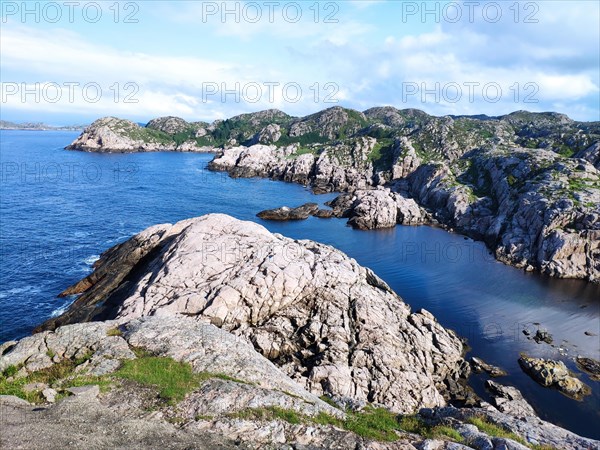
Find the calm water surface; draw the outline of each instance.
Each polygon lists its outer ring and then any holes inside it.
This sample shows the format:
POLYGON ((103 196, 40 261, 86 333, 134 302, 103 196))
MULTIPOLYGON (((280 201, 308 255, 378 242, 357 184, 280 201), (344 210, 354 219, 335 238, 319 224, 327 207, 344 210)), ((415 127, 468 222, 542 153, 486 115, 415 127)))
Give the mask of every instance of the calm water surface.
MULTIPOLYGON (((98 154, 66 151, 62 149, 78 135, 74 132, 0 131, 1 188, 0 215, 0 342, 27 335, 35 325, 65 310, 70 300, 55 298, 58 293, 90 272, 91 265, 102 251, 153 224, 170 222, 214 212, 221 212, 242 219, 260 222, 270 230, 295 238, 313 239, 337 247, 377 273, 415 309, 424 308, 435 314, 441 322, 468 339, 472 353, 509 371, 510 375, 498 381, 517 386, 544 418, 588 437, 600 439, 600 385, 581 373, 580 378, 592 387, 593 394, 578 402, 538 385, 520 371, 517 360, 520 353, 563 359, 574 371, 573 357, 579 354, 600 359, 600 342, 598 336, 586 336, 586 330, 600 335, 600 287, 577 281, 554 280, 520 271, 496 262, 482 244, 432 227, 398 227, 392 230, 363 232, 346 227, 344 220, 311 218, 305 221, 284 223, 264 222, 254 216, 259 210, 284 205, 294 206, 310 201, 325 202, 334 195, 315 196, 302 186, 260 179, 230 179, 225 174, 206 171, 211 155, 164 153, 132 154, 98 154), (534 329, 537 322, 554 336, 555 347, 526 340, 521 330, 526 326, 534 329)), ((472 377, 472 385, 480 395, 485 396, 484 378, 472 377)))

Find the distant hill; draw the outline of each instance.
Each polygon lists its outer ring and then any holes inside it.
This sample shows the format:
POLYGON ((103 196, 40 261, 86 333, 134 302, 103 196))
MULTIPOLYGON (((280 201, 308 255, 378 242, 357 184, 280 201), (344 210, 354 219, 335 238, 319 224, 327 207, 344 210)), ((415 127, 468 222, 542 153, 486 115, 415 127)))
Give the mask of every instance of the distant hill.
POLYGON ((16 123, 8 121, 0 120, 0 129, 9 130, 22 130, 41 131, 52 130, 73 131, 77 131, 82 130, 88 125, 79 125, 57 126, 48 125, 44 123, 38 122, 34 122, 16 123))

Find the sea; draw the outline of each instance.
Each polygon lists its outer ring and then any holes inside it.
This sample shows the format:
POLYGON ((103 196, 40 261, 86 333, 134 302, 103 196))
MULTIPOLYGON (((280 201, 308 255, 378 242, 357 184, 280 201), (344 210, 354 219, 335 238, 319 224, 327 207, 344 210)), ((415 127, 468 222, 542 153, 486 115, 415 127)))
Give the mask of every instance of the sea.
MULTIPOLYGON (((271 231, 298 239, 310 239, 334 246, 372 269, 415 310, 423 308, 433 313, 443 325, 453 329, 468 341, 469 353, 508 371, 509 375, 495 381, 518 387, 542 418, 587 437, 600 439, 600 383, 577 370, 574 360, 577 355, 600 358, 600 286, 576 280, 558 280, 510 267, 496 261, 483 243, 431 226, 399 226, 390 230, 360 231, 347 227, 345 219, 310 219, 294 222, 268 222, 255 217, 259 211, 284 205, 293 207, 309 202, 323 204, 336 194, 315 195, 304 186, 265 179, 232 179, 226 174, 206 170, 212 154, 166 153, 102 154, 63 150, 78 136, 77 132, 0 130, 0 343, 29 335, 36 325, 67 310, 74 297, 58 298, 57 294, 89 273, 101 252, 152 225, 177 221, 216 212, 260 223, 271 231), (517 362, 521 351, 529 355, 563 360, 593 391, 580 402, 537 384, 521 370, 517 362), (551 345, 527 339, 523 329, 549 331, 555 341, 551 345)), ((469 384, 482 397, 489 400, 484 375, 472 375, 469 384)))

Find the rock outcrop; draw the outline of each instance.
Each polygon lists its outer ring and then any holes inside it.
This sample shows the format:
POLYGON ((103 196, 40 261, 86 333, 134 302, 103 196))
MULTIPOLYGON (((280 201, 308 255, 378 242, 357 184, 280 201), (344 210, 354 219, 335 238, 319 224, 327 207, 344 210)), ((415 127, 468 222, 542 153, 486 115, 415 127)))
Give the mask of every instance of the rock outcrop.
POLYGON ((529 357, 525 355, 521 355, 519 359, 519 364, 523 370, 542 386, 554 388, 568 396, 576 399, 580 399, 584 396, 590 394, 590 388, 578 379, 573 376, 562 361, 558 361, 529 357))
POLYGON ((274 209, 261 211, 256 215, 260 218, 266 220, 284 221, 295 220, 304 220, 311 216, 323 215, 320 211, 318 204, 314 203, 309 203, 293 208, 286 207, 286 206, 274 209))
MULTIPOLYGON (((573 449, 595 448, 599 442, 583 438, 539 419, 516 389, 492 384, 499 397, 496 408, 490 405, 479 408, 424 408, 408 422, 419 421, 421 430, 442 425, 434 440, 415 434, 412 428, 405 430, 399 417, 394 432, 388 432, 383 441, 377 440, 376 429, 368 431, 370 409, 362 405, 357 412, 345 411, 322 400, 308 391, 259 353, 245 340, 211 324, 200 323, 191 316, 156 316, 69 325, 27 337, 4 348, 0 357, 0 378, 3 386, 12 386, 15 393, 25 389, 24 381, 45 374, 52 384, 34 383, 29 392, 43 391, 43 395, 32 403, 12 395, 0 395, 2 447, 31 449, 38 448, 138 448, 209 449, 310 448, 383 450, 414 449, 525 449, 523 443, 573 449), (157 386, 144 382, 144 375, 133 378, 120 372, 125 363, 158 359, 187 364, 198 378, 181 399, 172 402, 162 398, 157 386), (498 425, 513 435, 497 437, 475 426, 473 419, 498 425), (457 434, 464 443, 452 442, 457 434)), ((387 415, 387 421, 396 420, 393 415, 387 415)))
POLYGON ((65 149, 72 150, 79 150, 95 152, 142 152, 165 151, 198 152, 209 152, 213 151, 212 147, 201 145, 194 139, 197 129, 201 128, 202 124, 190 124, 179 118, 171 117, 156 119, 148 123, 147 127, 142 127, 132 121, 111 117, 107 117, 97 120, 84 129, 83 133, 65 149), (182 134, 189 134, 188 139, 181 142, 174 136, 182 134))
MULTIPOLYGON (((499 260, 526 270, 538 270, 550 276, 600 281, 600 236, 600 175, 598 168, 600 129, 597 123, 577 123, 560 114, 519 112, 496 118, 434 118, 416 110, 399 110, 388 108, 374 108, 354 117, 352 124, 364 124, 355 134, 339 133, 352 115, 342 110, 328 110, 321 117, 328 119, 321 130, 318 119, 296 121, 280 147, 225 149, 215 157, 210 169, 227 171, 233 176, 262 176, 310 185, 316 193, 336 191, 352 193, 385 185, 394 191, 412 199, 431 213, 431 220, 486 242, 499 260), (315 133, 328 141, 322 143, 315 136, 311 144, 289 144, 291 138, 309 135, 315 133)), ((355 222, 358 228, 389 227, 393 222, 391 216, 372 221, 368 217, 381 216, 379 206, 390 207, 377 200, 382 194, 373 194, 358 208, 359 216, 355 222)))
POLYGON ((81 295, 66 314, 46 323, 37 334, 0 345, 0 390, 0 395, 2 445, 11 448, 156 448, 263 448, 400 449, 525 448, 520 442, 568 448, 585 448, 598 444, 540 420, 516 389, 491 382, 496 407, 458 409, 444 406, 470 367, 462 358, 463 344, 453 332, 443 328, 428 311, 413 312, 379 277, 335 249, 315 242, 291 240, 255 224, 216 214, 152 227, 105 252, 96 264, 94 273, 64 292, 81 295), (165 397, 158 380, 131 365, 163 361, 161 372, 177 363, 189 368, 190 374, 173 372, 182 395, 165 397), (497 438, 474 425, 473 417, 482 418, 516 434, 497 438), (415 434, 415 430, 430 430, 436 440, 415 434), (417 414, 405 422, 394 413, 417 414), (388 431, 373 428, 383 421, 388 431))
POLYGON ((398 412, 411 412, 420 407, 444 405, 445 379, 459 379, 466 364, 462 358, 462 343, 454 333, 445 329, 426 311, 411 313, 409 307, 375 274, 333 248, 310 241, 296 241, 272 234, 259 225, 222 215, 210 215, 170 225, 155 226, 103 254, 97 264, 95 272, 66 292, 84 292, 67 313, 46 323, 42 328, 51 328, 65 323, 103 319, 131 319, 144 316, 183 314, 195 317, 200 322, 210 322, 252 343, 259 352, 312 392, 384 404, 398 412))
MULTIPOLYGON (((219 151, 209 166, 213 170, 223 170, 235 177, 265 177, 308 185, 317 193, 334 192, 349 193, 385 186, 429 211, 424 219, 411 204, 399 207, 403 218, 396 223, 438 223, 485 242, 499 260, 526 270, 537 270, 554 277, 585 279, 600 282, 600 126, 598 122, 576 122, 561 114, 518 112, 499 117, 434 117, 414 109, 398 110, 391 107, 372 108, 362 113, 337 106, 305 117, 295 118, 277 110, 244 114, 210 124, 199 122, 189 123, 177 117, 154 118, 146 127, 115 118, 99 119, 67 148, 91 151, 219 151)), ((391 211, 388 199, 374 194, 366 196, 357 209, 354 226, 367 229, 393 226, 393 212, 384 217, 377 209, 382 206, 391 211)))

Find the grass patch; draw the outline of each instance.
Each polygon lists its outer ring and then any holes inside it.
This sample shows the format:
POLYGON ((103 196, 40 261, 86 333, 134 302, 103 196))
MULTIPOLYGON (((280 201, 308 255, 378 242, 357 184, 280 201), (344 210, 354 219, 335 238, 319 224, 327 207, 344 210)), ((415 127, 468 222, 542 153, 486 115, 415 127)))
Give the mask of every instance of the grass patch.
POLYGON ((273 406, 274 407, 258 408, 250 408, 235 413, 229 414, 229 417, 239 418, 246 420, 275 420, 277 419, 285 421, 292 424, 299 424, 306 421, 306 417, 295 411, 281 408, 273 406))
POLYGON ((13 378, 21 367, 11 366, 4 370, 0 378, 0 395, 13 395, 33 403, 39 403, 45 401, 40 391, 25 391, 25 385, 32 383, 42 383, 52 387, 61 387, 63 380, 72 376, 76 367, 91 358, 91 354, 86 354, 80 358, 70 359, 65 359, 47 368, 31 373, 24 377, 13 378))
POLYGON ((123 334, 121 330, 117 327, 116 327, 108 330, 106 334, 110 337, 115 336, 122 336, 123 334))
POLYGON ((124 361, 121 367, 112 376, 137 382, 141 384, 153 386, 158 389, 159 396, 170 404, 174 404, 183 399, 185 395, 199 387, 203 382, 213 378, 240 383, 248 383, 224 374, 217 374, 206 372, 194 373, 190 364, 185 362, 180 362, 168 357, 150 356, 142 350, 137 349, 138 354, 144 354, 136 359, 124 361))
POLYGON ((183 399, 187 393, 193 390, 202 381, 198 375, 193 373, 192 368, 190 364, 176 361, 170 358, 163 357, 145 356, 147 357, 124 361, 122 367, 114 373, 116 377, 133 381, 143 384, 155 386, 158 390, 161 397, 170 403, 174 403, 183 399))
POLYGON ((399 438, 396 432, 400 430, 399 422, 396 415, 383 408, 369 408, 359 414, 354 414, 350 415, 344 424, 344 428, 357 434, 363 437, 381 441, 393 441, 399 438))
POLYGON ((523 445, 528 445, 528 443, 522 438, 514 433, 507 430, 502 427, 492 423, 480 417, 470 417, 467 422, 471 424, 476 426, 481 432, 485 433, 490 436, 494 437, 511 439, 523 445))
MULTIPOLYGON (((332 426, 352 432, 364 438, 379 441, 385 441, 389 442, 398 440, 402 432, 414 433, 429 438, 435 438, 459 442, 465 441, 457 431, 447 426, 430 426, 417 416, 399 416, 383 408, 368 407, 357 413, 347 411, 346 421, 323 412, 313 417, 304 415, 295 411, 274 407, 252 408, 227 415, 233 418, 239 418, 247 420, 282 420, 292 424, 306 423, 327 426, 332 426)), ((325 401, 325 397, 320 397, 325 401)))

